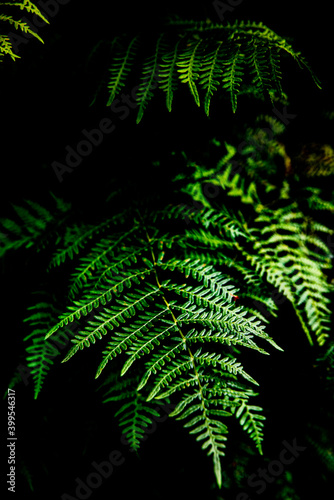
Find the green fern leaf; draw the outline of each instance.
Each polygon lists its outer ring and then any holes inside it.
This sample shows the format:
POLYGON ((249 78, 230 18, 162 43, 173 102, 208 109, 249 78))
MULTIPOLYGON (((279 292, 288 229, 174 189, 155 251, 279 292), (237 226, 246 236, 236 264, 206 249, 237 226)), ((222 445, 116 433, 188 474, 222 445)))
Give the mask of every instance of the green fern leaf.
POLYGON ((137 102, 139 107, 136 121, 137 125, 141 120, 145 109, 149 101, 153 96, 152 90, 157 86, 156 80, 158 79, 159 75, 159 64, 162 41, 164 34, 163 32, 158 38, 155 46, 155 50, 154 54, 145 61, 143 65, 143 69, 141 79, 142 80, 139 86, 136 97, 137 102))
POLYGON ((132 64, 138 44, 138 37, 135 37, 130 40, 127 47, 116 56, 113 61, 114 61, 112 66, 110 70, 110 77, 108 87, 110 93, 107 105, 110 106, 114 100, 117 94, 122 88, 131 69, 132 64))
POLYGON ((247 405, 243 400, 242 403, 239 407, 236 412, 236 418, 240 419, 240 424, 243 428, 243 430, 247 431, 249 435, 254 441, 261 455, 263 454, 262 449, 263 431, 262 433, 263 423, 264 419, 265 421, 265 416, 255 413, 256 412, 262 411, 262 408, 257 406, 247 405))
POLYGON ((212 52, 205 55, 201 69, 202 75, 200 79, 200 83, 202 87, 206 92, 204 99, 204 109, 207 116, 209 116, 210 105, 212 96, 214 92, 218 89, 223 72, 222 56, 221 52, 223 44, 223 41, 218 41, 217 46, 212 52))
POLYGON ((231 47, 229 53, 230 53, 229 58, 225 63, 225 69, 223 79, 223 86, 229 93, 232 106, 232 110, 235 114, 237 107, 237 97, 240 90, 241 85, 244 73, 243 67, 244 57, 245 55, 242 51, 240 45, 235 47, 231 47))
POLYGON ((34 246, 39 251, 51 241, 58 238, 58 232, 67 219, 67 214, 70 206, 54 197, 58 205, 53 214, 48 210, 37 203, 26 200, 27 207, 23 206, 12 205, 17 217, 16 220, 8 219, 0 219, 0 229, 6 237, 0 240, 0 256, 13 249, 24 247, 28 248, 34 246))
POLYGON ((171 112, 172 108, 173 94, 177 87, 177 68, 176 64, 179 56, 178 54, 179 46, 181 40, 177 41, 173 50, 167 53, 162 56, 162 61, 159 65, 159 88, 166 92, 166 104, 167 110, 171 112))
MULTIPOLYGON (((20 30, 24 33, 29 34, 33 36, 43 43, 44 43, 42 39, 35 31, 31 29, 30 25, 20 19, 18 20, 13 18, 13 16, 4 14, 0 14, 0 22, 8 23, 13 26, 16 30, 20 30)), ((44 21, 45 23, 49 24, 49 21, 43 15, 34 3, 29 0, 25 0, 22 2, 0 2, 0 6, 6 6, 11 7, 18 8, 34 15, 35 15, 44 21)), ((12 44, 9 37, 0 33, 0 63, 2 56, 8 54, 14 61, 21 56, 19 56, 13 52, 12 44)))
MULTIPOLYGON (((221 87, 227 91, 230 97, 233 112, 236 112, 238 95, 246 92, 263 99, 267 93, 272 100, 284 101, 281 83, 280 54, 285 53, 294 58, 299 66, 308 70, 319 87, 319 82, 305 59, 288 44, 286 40, 275 33, 261 23, 237 21, 232 25, 225 25, 201 22, 178 21, 169 22, 154 44, 154 53, 139 63, 141 67, 141 80, 138 93, 139 112, 137 116, 137 124, 141 121, 145 109, 153 94, 152 90, 158 85, 166 94, 166 107, 171 112, 173 96, 177 86, 177 80, 187 84, 196 104, 201 106, 201 99, 196 83, 204 90, 204 111, 208 115, 213 94, 221 87), (246 79, 250 75, 253 82, 250 86, 246 79)), ((122 78, 123 64, 129 70, 134 61, 128 59, 128 53, 121 50, 116 52, 111 70, 113 74, 111 88, 114 96, 114 88, 121 89, 126 81, 122 78)))
POLYGON ((24 321, 29 323, 30 326, 35 328, 23 340, 30 343, 26 348, 27 355, 26 356, 27 366, 33 378, 34 384, 34 397, 36 400, 40 393, 45 379, 54 362, 53 359, 60 355, 60 349, 64 348, 68 342, 68 336, 63 332, 54 336, 53 342, 43 340, 46 333, 49 329, 53 321, 54 316, 56 312, 54 308, 50 303, 45 302, 41 302, 27 309, 34 312, 28 317, 24 321))
POLYGON ((195 81, 199 79, 200 74, 201 62, 201 58, 203 54, 202 40, 196 41, 190 41, 182 52, 180 52, 178 61, 177 62, 179 77, 182 83, 188 84, 191 93, 197 105, 200 106, 200 99, 195 81))

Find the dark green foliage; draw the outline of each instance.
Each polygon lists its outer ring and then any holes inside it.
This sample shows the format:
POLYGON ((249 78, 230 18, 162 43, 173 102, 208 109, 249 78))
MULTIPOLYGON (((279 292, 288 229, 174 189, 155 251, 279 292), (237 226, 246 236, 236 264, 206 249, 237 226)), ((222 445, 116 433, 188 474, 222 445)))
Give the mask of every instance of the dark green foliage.
MULTIPOLYGON (((275 167, 273 157, 257 158, 256 163, 251 155, 247 157, 245 152, 237 156, 237 149, 227 144, 227 152, 214 168, 208 168, 197 162, 187 161, 188 169, 193 169, 191 174, 194 181, 181 188, 203 205, 209 207, 214 203, 204 195, 208 192, 208 186, 219 187, 224 195, 240 199, 241 204, 250 205, 254 211, 247 238, 253 245, 242 249, 236 242, 232 247, 238 251, 259 277, 265 276, 268 283, 275 286, 278 291, 290 301, 311 344, 313 333, 321 346, 330 333, 329 318, 331 311, 329 305, 329 295, 333 288, 328 281, 326 269, 332 269, 332 253, 327 243, 334 233, 330 226, 318 222, 317 210, 326 210, 329 214, 334 212, 334 204, 321 198, 320 189, 304 188, 294 188, 287 180, 283 180, 280 189, 268 183, 269 176, 265 179, 257 173, 271 172, 275 167), (277 191, 277 200, 265 206, 261 200, 267 192, 277 191), (255 162, 258 169, 250 168, 255 162)), ((209 230, 201 233, 193 232, 197 245, 201 243, 215 249, 215 260, 226 245, 226 241, 214 237, 209 230)), ((187 173, 177 176, 178 182, 188 178, 187 173)), ((251 153, 249 145, 247 153, 251 153)))
POLYGON ((0 219, 0 257, 4 255, 8 250, 15 249, 22 247, 29 248, 34 246, 38 252, 51 240, 58 236, 59 229, 66 221, 70 208, 70 204, 66 203, 52 195, 56 203, 56 206, 51 206, 49 210, 43 207, 38 203, 27 200, 25 206, 20 206, 12 205, 16 214, 16 219, 0 219))
MULTIPOLYGON (((225 437, 220 437, 225 424, 219 422, 216 416, 226 416, 238 409, 236 416, 260 449, 262 437, 260 418, 253 414, 258 408, 248 404, 248 398, 256 394, 241 380, 256 383, 228 348, 235 346, 253 349, 266 353, 255 341, 256 336, 276 345, 265 332, 259 319, 233 301, 237 290, 230 283, 230 278, 209 265, 188 258, 184 232, 170 236, 163 230, 164 220, 180 216, 183 210, 176 206, 174 215, 170 209, 157 211, 153 218, 147 209, 129 211, 123 227, 118 216, 116 232, 105 225, 101 236, 82 258, 72 278, 75 287, 71 287, 70 295, 73 299, 66 312, 59 316, 59 322, 47 333, 47 339, 73 321, 80 321, 92 312, 94 318, 85 323, 73 340, 74 344, 63 361, 68 360, 80 350, 106 338, 104 343, 101 362, 97 369, 97 377, 105 370, 108 363, 124 352, 128 355, 120 372, 123 377, 135 362, 141 375, 137 390, 143 391, 140 396, 135 392, 135 403, 130 401, 125 409, 135 404, 135 410, 149 411, 142 401, 168 397, 186 389, 185 398, 175 410, 177 415, 189 404, 184 417, 194 411, 192 432, 202 432, 199 437, 205 439, 203 446, 213 457, 217 479, 220 485, 221 477, 219 456, 223 454, 225 437), (221 355, 210 350, 211 342, 222 345, 221 355), (189 284, 183 283, 185 277, 189 284)), ((222 230, 232 219, 217 214, 210 219, 222 230)), ((205 212, 198 220, 199 225, 207 225, 205 212)), ((132 442, 135 449, 139 440, 138 431, 132 442)), ((82 235, 86 235, 86 228, 82 228, 82 235)))
MULTIPOLYGON (((70 210, 70 206, 56 198, 57 211, 28 200, 25 206, 14 206, 16 220, 1 220, 0 256, 13 249, 47 250, 50 256, 48 270, 51 276, 68 285, 66 294, 39 300, 28 309, 32 314, 25 320, 32 330, 25 337, 27 366, 32 372, 36 399, 56 356, 65 348, 62 362, 68 362, 88 349, 95 376, 100 381, 104 402, 118 405, 116 413, 122 433, 132 450, 138 450, 148 428, 165 403, 173 405, 170 415, 183 425, 212 459, 217 486, 230 484, 231 480, 222 469, 222 458, 226 452, 229 431, 239 425, 254 448, 240 451, 249 458, 239 460, 239 472, 244 474, 253 449, 261 454, 268 411, 257 402, 262 390, 257 379, 260 358, 282 350, 279 338, 268 333, 272 320, 281 314, 280 306, 285 301, 298 320, 310 344, 326 350, 322 359, 329 363, 327 382, 332 380, 332 343, 330 336, 333 258, 330 241, 333 235, 334 191, 327 196, 323 187, 299 183, 298 179, 333 175, 330 150, 321 166, 313 159, 304 171, 301 162, 289 156, 281 139, 285 126, 271 117, 259 116, 257 123, 246 130, 246 148, 214 138, 211 143, 219 157, 215 163, 209 154, 203 159, 182 154, 181 171, 173 180, 173 188, 150 197, 130 179, 131 195, 126 188, 111 191, 99 215, 70 210), (271 138, 260 125, 262 121, 272 130, 271 138)), ((169 22, 164 33, 154 34, 154 42, 141 36, 119 37, 112 42, 113 59, 109 75, 110 105, 127 83, 138 60, 141 68, 137 95, 138 123, 158 87, 165 93, 167 110, 172 110, 173 97, 181 83, 186 84, 197 105, 203 105, 208 116, 212 97, 220 89, 227 93, 235 113, 239 94, 250 93, 262 99, 285 102, 279 56, 287 53, 314 76, 304 58, 283 39, 261 23, 245 22, 223 25, 177 21, 169 22)), ((331 471, 333 466, 332 450, 321 427, 314 426, 307 439, 331 471)), ((281 480, 281 497, 299 498, 293 491, 291 475, 281 480)), ((234 473, 234 482, 239 488, 240 480, 234 473)))
MULTIPOLYGON (((322 200, 321 190, 303 189, 296 193, 286 179, 278 193, 277 201, 269 207, 261 199, 266 196, 266 186, 255 176, 248 178, 246 171, 236 174, 231 168, 235 153, 233 146, 227 145, 227 154, 218 163, 219 169, 209 169, 198 162, 187 162, 184 172, 175 178, 176 194, 180 200, 189 193, 193 202, 200 200, 205 206, 196 209, 181 203, 166 204, 157 197, 152 211, 152 201, 135 200, 124 210, 117 195, 109 197, 113 216, 104 220, 66 227, 57 238, 58 249, 51 260, 56 267, 68 259, 75 259, 74 269, 69 280, 67 308, 57 316, 38 313, 29 318, 40 326, 27 338, 31 343, 27 360, 33 368, 37 395, 49 366, 49 342, 72 324, 80 325, 63 360, 67 361, 80 351, 95 344, 100 345, 100 360, 96 368, 96 378, 106 373, 105 401, 125 401, 117 413, 124 433, 132 448, 137 450, 149 423, 155 414, 157 402, 171 397, 176 406, 171 414, 183 423, 212 457, 218 485, 222 484, 220 457, 224 455, 230 418, 235 417, 260 451, 263 438, 263 409, 250 401, 257 395, 252 388, 258 382, 244 369, 239 357, 247 349, 267 355, 278 344, 264 331, 269 319, 280 312, 273 298, 274 291, 290 302, 311 343, 315 339, 322 345, 328 336, 330 286, 325 272, 332 266, 330 251, 320 235, 332 235, 332 230, 308 215, 307 226, 301 206, 312 196, 322 200), (228 196, 232 195, 236 205, 228 209, 224 201, 205 198, 205 182, 208 178, 228 196), (254 208, 244 216, 244 205, 254 208)), ((333 209, 325 204, 322 209, 333 209)))
POLYGON ((261 99, 268 97, 274 102, 285 100, 281 83, 280 54, 287 54, 294 58, 299 66, 308 70, 319 87, 319 83, 303 56, 281 37, 261 23, 238 21, 231 25, 174 20, 169 22, 153 41, 148 41, 141 35, 131 38, 115 39, 111 57, 108 105, 112 104, 118 93, 126 86, 127 78, 135 66, 141 65, 140 83, 137 93, 138 112, 137 123, 141 121, 145 109, 157 86, 166 93, 166 107, 171 112, 174 92, 178 89, 178 82, 186 84, 197 105, 203 103, 205 114, 209 115, 211 100, 214 93, 222 89, 229 95, 233 112, 237 109, 238 94, 243 93, 250 93, 261 99))

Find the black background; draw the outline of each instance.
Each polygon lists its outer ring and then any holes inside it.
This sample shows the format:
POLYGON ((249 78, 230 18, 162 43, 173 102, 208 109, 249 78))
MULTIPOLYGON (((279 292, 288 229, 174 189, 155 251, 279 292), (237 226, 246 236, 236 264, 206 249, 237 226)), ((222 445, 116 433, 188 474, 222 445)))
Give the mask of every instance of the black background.
MULTIPOLYGON (((20 46, 20 61, 5 60, 0 67, 1 89, 1 192, 1 216, 11 215, 10 203, 31 199, 47 204, 50 191, 66 200, 94 205, 103 194, 108 181, 122 170, 126 176, 144 173, 149 160, 158 158, 179 145, 200 151, 213 130, 227 131, 256 111, 256 107, 240 100, 236 115, 232 114, 229 106, 213 108, 210 120, 189 100, 177 101, 172 114, 153 100, 140 124, 135 125, 135 111, 124 121, 114 117, 102 97, 93 107, 89 106, 107 61, 101 57, 91 66, 87 66, 87 58, 94 45, 102 39, 110 39, 117 33, 147 31, 160 24, 166 15, 178 14, 182 18, 220 20, 211 2, 178 1, 160 2, 82 2, 72 0, 38 32, 44 40, 44 45, 33 39, 20 46), (117 127, 91 155, 60 183, 51 166, 53 161, 64 162, 66 145, 74 147, 82 138, 82 129, 95 129, 102 118, 112 118, 117 127)), ((94 392, 94 367, 90 368, 83 356, 67 365, 57 365, 38 400, 34 402, 31 383, 17 387, 18 451, 31 470, 35 491, 30 495, 22 478, 17 478, 17 498, 40 498, 59 499, 64 492, 75 497, 75 477, 85 480, 92 469, 91 462, 106 460, 111 450, 119 449, 126 460, 89 498, 143 498, 219 498, 214 482, 211 460, 176 422, 162 422, 144 444, 139 459, 121 443, 112 408, 102 405, 99 395, 94 392), (81 375, 80 389, 71 371, 81 375)), ((284 37, 291 37, 295 48, 300 49, 321 81, 324 90, 318 90, 307 73, 287 62, 284 88, 290 98, 290 110, 297 115, 290 134, 297 141, 327 139, 331 132, 318 124, 319 110, 333 111, 333 41, 330 3, 244 1, 232 12, 226 14, 226 22, 238 19, 261 21, 284 37)), ((317 404, 310 362, 312 355, 298 326, 291 321, 288 329, 279 320, 272 327, 282 347, 289 346, 289 352, 284 354, 284 367, 279 353, 273 353, 269 360, 265 360, 267 377, 262 376, 262 397, 265 405, 271 408, 267 426, 268 439, 264 446, 265 455, 274 460, 282 449, 282 440, 296 439, 303 446, 301 416, 306 411, 317 416, 317 404), (290 337, 297 330, 296 344, 291 346, 290 337)), ((22 339, 26 334, 21 322, 42 268, 31 268, 22 253, 20 268, 13 256, 6 259, 2 269, 2 357, 4 389, 17 363, 17 353, 22 352, 22 339)), ((324 498, 327 486, 321 479, 321 472, 312 466, 312 454, 308 448, 291 468, 299 481, 301 499, 317 495, 324 498)), ((256 457, 255 470, 264 463, 262 457, 256 457)), ((5 421, 1 430, 3 450, 6 430, 5 421)), ((273 498, 269 488, 260 498, 273 498)), ((220 498, 235 499, 223 491, 220 498)), ((157 171, 156 176, 163 180, 165 172, 157 171)), ((228 455, 226 464, 233 459, 228 455)))

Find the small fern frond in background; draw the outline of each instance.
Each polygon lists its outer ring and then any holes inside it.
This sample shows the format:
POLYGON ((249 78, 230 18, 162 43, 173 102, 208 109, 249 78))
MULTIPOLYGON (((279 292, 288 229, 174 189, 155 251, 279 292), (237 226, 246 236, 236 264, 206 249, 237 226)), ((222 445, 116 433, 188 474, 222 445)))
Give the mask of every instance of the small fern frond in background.
POLYGON ((47 302, 39 302, 33 306, 26 308, 33 313, 23 321, 27 322, 32 330, 23 340, 28 343, 26 350, 26 362, 32 376, 34 385, 34 397, 36 400, 40 393, 46 376, 54 363, 53 359, 60 355, 61 350, 69 343, 69 336, 64 332, 60 332, 53 338, 53 342, 45 341, 45 336, 52 324, 52 319, 57 312, 52 303, 52 298, 47 302))
MULTIPOLYGON (((27 23, 20 19, 15 19, 11 16, 0 12, 0 25, 4 24, 8 24, 14 27, 15 30, 30 34, 36 38, 41 42, 44 43, 40 36, 33 30, 31 28, 27 23)), ((0 2, 0 7, 8 7, 19 8, 20 10, 28 12, 29 14, 36 15, 46 23, 49 24, 49 21, 43 15, 34 3, 29 0, 25 0, 22 2, 0 2)), ((0 34, 0 63, 4 55, 9 55, 14 61, 21 56, 14 53, 12 44, 8 35, 0 34)), ((10 12, 13 10, 9 8, 10 12)))
MULTIPOLYGON (((332 474, 334 473, 334 456, 333 437, 332 426, 319 425, 315 424, 309 424, 308 432, 306 437, 308 442, 312 448, 313 452, 317 455, 328 471, 332 474)), ((331 421, 334 419, 332 417, 331 421)))
POLYGON ((70 208, 70 204, 66 203, 62 200, 51 194, 56 203, 56 209, 53 208, 53 213, 39 204, 28 200, 26 202, 26 206, 21 206, 13 205, 13 208, 16 213, 16 219, 12 219, 4 218, 0 220, 0 228, 2 237, 0 237, 0 257, 10 250, 22 247, 28 248, 34 246, 39 250, 45 246, 51 237, 57 239, 58 230, 67 218, 70 208))

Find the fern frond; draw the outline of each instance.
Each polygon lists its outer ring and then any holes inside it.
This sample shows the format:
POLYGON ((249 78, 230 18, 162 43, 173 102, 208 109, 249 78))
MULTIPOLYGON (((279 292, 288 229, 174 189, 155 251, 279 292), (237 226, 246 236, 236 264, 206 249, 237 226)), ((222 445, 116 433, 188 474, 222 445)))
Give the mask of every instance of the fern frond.
MULTIPOLYGON (((236 147, 225 144, 227 152, 214 168, 207 168, 198 162, 188 162, 187 166, 192 168, 192 175, 183 174, 178 176, 177 180, 188 179, 188 184, 181 189, 192 197, 194 201, 200 202, 207 207, 213 206, 210 197, 205 197, 203 192, 207 181, 222 188, 224 194, 235 196, 243 203, 249 203, 256 211, 249 214, 247 223, 237 224, 238 230, 232 246, 231 235, 221 236, 227 226, 226 219, 217 219, 207 230, 187 229, 187 238, 193 240, 199 249, 213 249, 207 262, 215 262, 241 272, 240 277, 243 283, 245 276, 257 276, 261 281, 275 287, 292 305, 311 344, 314 335, 320 345, 324 343, 329 334, 331 287, 325 270, 332 268, 330 242, 333 232, 331 228, 303 212, 306 202, 310 208, 333 211, 332 202, 322 199, 321 188, 303 188, 298 191, 298 201, 295 201, 287 180, 283 185, 279 195, 284 201, 284 206, 276 209, 272 202, 273 208, 266 207, 262 201, 261 184, 267 189, 267 185, 263 183, 263 175, 269 168, 270 157, 264 160, 263 169, 259 169, 259 161, 255 162, 260 174, 255 176, 250 162, 239 164, 248 168, 238 168, 241 173, 235 173, 233 161, 236 154, 236 147), (243 256, 241 260, 233 256, 232 249, 237 250, 243 256), (254 180, 250 181, 251 174, 254 180)), ((250 287, 243 291, 243 298, 249 297, 254 305, 259 306, 261 294, 254 294, 254 283, 250 282, 250 287)), ((199 221, 202 213, 210 209, 182 212, 192 221, 199 221)), ((274 313, 277 309, 271 300, 265 304, 268 311, 274 313)), ((283 130, 274 124, 273 133, 280 134, 283 130)), ((224 203, 219 210, 226 215, 226 207, 224 203)), ((276 143, 274 137, 269 144, 274 148, 276 143)), ((202 252, 197 251, 197 255, 201 256, 202 252)), ((250 134, 249 144, 253 140, 250 134)), ((239 220, 235 216, 234 224, 239 220)), ((254 307, 250 306, 253 314, 254 307)), ((254 147, 250 146, 252 152, 254 147)))
MULTIPOLYGON (((240 419, 240 424, 245 432, 246 430, 251 438, 255 442, 258 449, 261 455, 263 454, 262 449, 263 432, 262 429, 264 424, 265 416, 254 412, 262 411, 262 408, 257 406, 251 405, 247 405, 244 400, 239 407, 236 412, 236 418, 240 419)), ((234 411, 235 407, 231 410, 234 411)))
POLYGON ((202 40, 193 40, 188 43, 182 52, 180 52, 177 64, 178 69, 179 77, 182 83, 188 84, 191 93, 197 105, 200 106, 200 99, 197 88, 196 82, 199 78, 200 74, 201 62, 203 54, 203 50, 202 46, 203 42, 202 40))
POLYGON ((67 258, 72 259, 77 254, 79 254, 80 250, 89 244, 89 243, 96 234, 102 234, 112 226, 123 221, 129 209, 125 209, 125 210, 109 219, 103 221, 96 225, 90 224, 82 224, 81 226, 75 225, 67 227, 65 235, 63 239, 63 248, 59 248, 54 254, 49 266, 49 268, 61 265, 67 258))
POLYGON ((311 210, 327 211, 334 214, 334 203, 329 200, 324 200, 321 195, 321 189, 314 187, 305 187, 304 190, 306 194, 306 200, 308 205, 311 210))
POLYGON ((221 457, 225 455, 225 450, 228 430, 225 424, 224 424, 214 416, 227 417, 231 414, 223 409, 210 408, 211 401, 205 398, 205 392, 198 390, 191 394, 187 394, 171 414, 171 416, 177 416, 178 421, 192 417, 183 426, 190 429, 190 434, 196 435, 196 441, 204 441, 202 444, 202 449, 207 451, 208 456, 212 455, 215 475, 218 486, 221 489, 222 482, 221 457))
POLYGON ((272 80, 275 84, 276 89, 278 90, 278 94, 279 96, 283 95, 283 91, 281 83, 282 79, 282 73, 280 67, 280 55, 279 50, 275 47, 269 47, 268 52, 268 58, 270 63, 271 73, 271 78, 272 80))
MULTIPOLYGON (((252 44, 249 45, 246 57, 248 56, 248 63, 250 66, 250 73, 252 77, 252 82, 263 96, 267 90, 271 90, 272 85, 268 65, 268 59, 269 51, 267 50, 267 46, 254 40, 252 44)), ((275 62, 275 70, 277 67, 277 59, 275 62)), ((277 77, 274 81, 275 83, 279 81, 277 77)))
POLYGON ((113 65, 110 69, 110 76, 109 80, 108 87, 110 93, 109 98, 107 105, 111 105, 119 91, 123 88, 125 82, 128 75, 131 70, 131 66, 135 56, 136 51, 138 47, 138 37, 133 37, 129 42, 126 49, 122 49, 114 59, 113 65))
MULTIPOLYGON (((263 420, 258 406, 249 404, 249 399, 256 395, 248 385, 258 385, 251 373, 244 369, 239 357, 243 352, 268 354, 264 344, 279 350, 278 344, 265 332, 266 312, 275 313, 277 306, 270 293, 278 291, 290 301, 303 327, 309 336, 314 335, 321 345, 328 333, 329 303, 327 296, 330 289, 323 270, 330 268, 330 251, 318 235, 327 236, 332 231, 320 222, 306 220, 297 202, 285 197, 283 206, 271 208, 263 205, 258 194, 259 212, 249 212, 243 216, 239 209, 215 208, 199 208, 179 205, 160 205, 154 212, 148 203, 135 203, 99 225, 84 224, 78 232, 66 237, 67 247, 80 249, 79 262, 70 279, 71 291, 67 299, 67 309, 58 316, 58 322, 46 333, 46 340, 74 321, 79 322, 79 329, 72 340, 73 345, 65 355, 63 363, 84 348, 100 349, 101 356, 97 364, 96 379, 115 367, 124 384, 135 373, 136 385, 123 386, 129 397, 119 412, 125 431, 135 450, 139 445, 145 423, 150 420, 150 404, 166 398, 173 397, 190 430, 213 457, 217 483, 221 481, 221 458, 224 453, 227 429, 225 417, 234 416, 261 452, 263 420), (190 224, 183 224, 186 217, 190 224)), ((227 156, 220 161, 220 186, 225 193, 239 191, 235 197, 236 207, 246 204, 247 183, 230 168, 236 149, 228 145, 227 156)), ((193 183, 217 174, 199 166, 188 182, 193 183)), ((254 185, 257 193, 258 184, 255 178, 254 185)))
POLYGON ((139 380, 139 376, 131 377, 123 377, 119 378, 119 375, 112 372, 102 384, 101 388, 108 388, 104 393, 104 403, 113 402, 125 401, 115 414, 115 417, 118 417, 120 427, 127 443, 133 451, 137 451, 145 437, 148 426, 152 424, 154 417, 160 417, 159 409, 163 407, 166 403, 169 404, 169 400, 164 401, 160 400, 152 403, 146 401, 146 396, 143 392, 139 392, 136 388, 139 380))
MULTIPOLYGON (((311 344, 312 344, 311 332, 316 335, 319 345, 323 344, 329 333, 329 315, 331 311, 328 307, 330 288, 322 269, 328 267, 330 255, 328 247, 323 243, 321 239, 303 232, 303 213, 293 212, 291 205, 287 209, 279 210, 275 213, 261 214, 256 221, 267 225, 260 230, 260 235, 254 245, 257 255, 247 256, 261 273, 266 273, 268 281, 276 286, 291 302, 298 316, 311 344), (317 246, 318 251, 314 252, 311 247, 317 246), (269 233, 269 238, 265 237, 269 233)), ((323 227, 324 232, 331 232, 328 228, 323 227)))
MULTIPOLYGON (((102 358, 95 376, 100 377, 110 362, 124 358, 120 374, 126 381, 132 369, 137 369, 138 378, 137 387, 131 389, 130 399, 119 411, 127 437, 136 450, 142 434, 150 418, 150 402, 175 396, 191 387, 204 402, 198 420, 202 426, 199 439, 204 441, 203 447, 213 455, 216 478, 220 481, 221 468, 220 461, 225 445, 225 424, 219 419, 227 415, 227 409, 238 405, 254 393, 238 380, 253 384, 258 384, 230 351, 231 345, 254 350, 260 353, 268 354, 257 342, 264 341, 280 349, 265 331, 259 317, 251 315, 248 309, 235 303, 237 289, 228 276, 200 260, 190 259, 186 253, 193 247, 184 232, 171 240, 161 221, 177 221, 181 211, 177 206, 173 212, 168 208, 151 214, 150 210, 132 213, 132 223, 123 220, 123 230, 111 235, 103 233, 92 249, 86 251, 79 266, 72 276, 72 282, 76 283, 76 299, 70 294, 68 311, 59 316, 59 322, 47 333, 46 339, 74 320, 81 321, 90 314, 89 318, 72 340, 73 346, 62 361, 67 361, 80 350, 98 342, 102 344, 102 358), (214 348, 218 345, 221 350, 218 354, 214 348), (129 286, 122 286, 127 279, 129 286), (119 242, 120 234, 125 236, 119 242)), ((231 221, 238 225, 236 218, 227 211, 222 214, 209 210, 196 215, 195 220, 199 230, 220 228, 221 233, 233 239, 247 238, 247 232, 231 230, 231 221)), ((260 432, 251 435, 259 444, 260 432)), ((191 433, 200 432, 197 425, 191 433)))
POLYGON ((27 308, 33 313, 23 321, 33 327, 33 331, 23 339, 29 344, 26 348, 26 354, 27 368, 29 369, 34 381, 34 397, 36 400, 40 393, 45 379, 54 362, 53 359, 60 355, 60 349, 64 348, 68 343, 68 338, 67 334, 63 332, 59 333, 53 338, 53 342, 45 341, 45 336, 52 324, 54 316, 57 312, 52 304, 48 302, 40 302, 35 305, 27 308))
MULTIPOLYGON (((294 58, 299 66, 308 70, 319 87, 319 82, 307 62, 300 53, 295 51, 288 42, 261 23, 238 21, 231 25, 195 22, 179 22, 169 22, 161 34, 153 42, 154 46, 153 55, 147 57, 141 53, 138 56, 141 74, 137 101, 140 107, 137 118, 137 123, 141 121, 146 105, 153 96, 153 90, 157 86, 166 93, 166 108, 171 111, 174 92, 177 88, 177 81, 187 84, 197 106, 201 106, 202 98, 200 90, 205 92, 203 101, 205 114, 209 115, 211 100, 214 93, 221 89, 225 90, 229 95, 233 112, 236 112, 238 95, 247 91, 262 99, 269 95, 271 100, 285 101, 281 83, 282 77, 280 65, 280 54, 284 53, 294 58), (251 77, 251 84, 246 80, 251 77)), ((111 68, 112 76, 108 105, 115 96, 115 92, 121 90, 124 83, 123 72, 127 73, 135 61, 129 58, 129 52, 121 49, 115 55, 111 68)))
POLYGON ((220 84, 220 79, 223 73, 222 55, 221 50, 222 52, 223 42, 218 40, 217 46, 212 52, 205 55, 201 69, 200 85, 206 92, 204 99, 204 109, 207 116, 209 116, 210 105, 213 94, 218 88, 220 84))
MULTIPOLYGON (((44 43, 42 39, 35 31, 31 29, 30 25, 25 22, 21 19, 18 20, 13 18, 13 16, 5 14, 0 14, 0 21, 12 25, 15 29, 31 35, 38 39, 40 42, 44 43)), ((34 3, 29 0, 23 0, 23 2, 0 2, 0 6, 19 8, 20 10, 24 10, 29 13, 37 16, 41 19, 46 23, 49 24, 49 22, 34 3)), ((2 56, 8 54, 14 61, 21 56, 14 53, 12 44, 9 37, 0 33, 0 63, 2 56)))
POLYGON ((163 90, 166 94, 166 107, 170 113, 172 109, 173 94, 177 87, 177 68, 176 64, 179 56, 178 52, 181 39, 176 42, 175 46, 172 51, 168 52, 162 56, 162 61, 159 66, 159 88, 163 90))
POLYGON ((36 15, 42 19, 45 23, 49 24, 48 20, 44 17, 38 8, 34 3, 29 0, 23 0, 23 2, 0 2, 0 6, 10 6, 17 7, 21 10, 24 10, 35 15, 36 15))
POLYGON ((7 251, 23 247, 28 248, 35 246, 38 252, 42 248, 52 239, 57 239, 58 235, 58 231, 66 221, 70 205, 65 203, 53 196, 58 205, 53 215, 49 210, 34 202, 27 200, 25 206, 12 205, 17 217, 16 220, 2 218, 0 221, 0 228, 5 237, 0 239, 0 256, 4 255, 7 251))
MULTIPOLYGON (((81 264, 80 265, 72 276, 72 284, 69 292, 70 296, 76 294, 88 281, 94 270, 100 270, 103 271, 99 280, 105 281, 114 273, 118 274, 124 267, 131 262, 137 262, 137 256, 139 256, 143 250, 142 248, 131 249, 128 254, 117 260, 116 261, 112 260, 114 256, 114 249, 126 240, 136 228, 133 228, 128 231, 121 234, 116 233, 115 237, 102 239, 96 245, 91 251, 88 257, 84 257, 80 259, 81 264)), ((76 248, 79 250, 78 245, 76 248)))
POLYGON ((157 82, 154 80, 158 80, 159 72, 159 66, 161 47, 164 34, 163 32, 158 38, 156 42, 154 54, 147 59, 146 60, 143 65, 141 80, 136 96, 137 103, 139 107, 136 121, 137 125, 141 120, 145 109, 149 101, 153 96, 152 90, 157 86, 157 82))
POLYGON ((16 30, 20 30, 24 33, 28 33, 36 38, 43 43, 44 43, 40 36, 30 28, 30 25, 25 22, 21 20, 16 20, 11 16, 1 14, 0 17, 0 21, 7 22, 12 25, 13 25, 16 30))
POLYGON ((232 47, 232 45, 228 51, 229 55, 228 59, 225 63, 225 69, 223 79, 223 86, 229 93, 233 112, 235 112, 237 108, 237 97, 240 90, 241 85, 244 73, 244 68, 243 66, 245 54, 242 51, 241 46, 232 47))
POLYGON ((156 416, 159 417, 159 413, 156 410, 146 403, 146 398, 140 392, 136 392, 134 400, 124 404, 115 414, 115 416, 120 416, 120 422, 119 424, 130 446, 133 450, 137 450, 145 434, 145 430, 152 422, 152 416, 156 416))
POLYGON ((12 49, 12 45, 9 37, 4 35, 0 35, 0 62, 2 62, 1 58, 5 55, 8 54, 15 62, 15 59, 21 57, 14 53, 12 49))
MULTIPOLYGON (((235 413, 239 416, 246 407, 250 410, 262 410, 258 407, 248 406, 246 402, 250 396, 256 395, 253 391, 247 390, 240 384, 236 384, 233 380, 236 372, 235 368, 240 369, 240 365, 235 366, 233 370, 234 360, 222 360, 211 355, 204 355, 202 360, 209 361, 214 365, 220 362, 225 362, 233 374, 231 379, 222 377, 220 370, 214 368, 209 379, 200 370, 196 373, 201 382, 195 385, 185 380, 186 386, 192 385, 194 389, 191 393, 187 392, 170 416, 175 417, 179 420, 188 419, 184 427, 191 429, 189 434, 199 434, 195 440, 204 442, 201 449, 208 449, 208 455, 212 455, 217 484, 221 488, 222 474, 220 457, 224 456, 226 436, 228 429, 226 425, 221 422, 221 418, 229 417, 235 413)), ((242 424, 244 429, 254 441, 260 452, 263 435, 261 430, 262 422, 255 422, 256 417, 248 413, 249 421, 243 420, 242 424)), ((175 386, 175 390, 179 390, 180 386, 175 386)), ((258 420, 265 419, 261 415, 258 420)), ((200 356, 200 351, 195 354, 200 356)))

